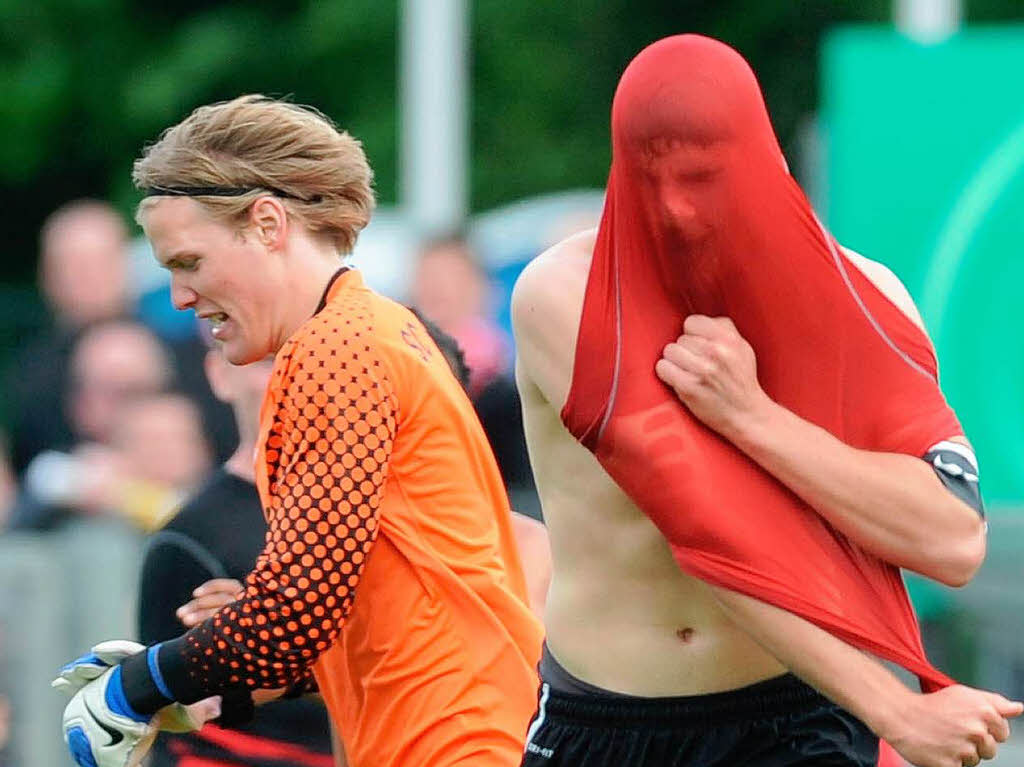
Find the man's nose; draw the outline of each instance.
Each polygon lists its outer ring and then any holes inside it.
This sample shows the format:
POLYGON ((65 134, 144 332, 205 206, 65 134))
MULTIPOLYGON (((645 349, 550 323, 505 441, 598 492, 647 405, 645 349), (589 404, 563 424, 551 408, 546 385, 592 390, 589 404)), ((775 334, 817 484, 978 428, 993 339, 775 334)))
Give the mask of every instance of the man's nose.
POLYGON ((697 211, 696 207, 687 195, 681 193, 677 190, 669 191, 662 195, 662 199, 663 209, 670 219, 677 223, 684 224, 697 218, 697 211))
POLYGON ((194 307, 197 297, 196 292, 188 286, 179 278, 175 276, 171 281, 171 297, 173 306, 178 310, 185 310, 194 307))

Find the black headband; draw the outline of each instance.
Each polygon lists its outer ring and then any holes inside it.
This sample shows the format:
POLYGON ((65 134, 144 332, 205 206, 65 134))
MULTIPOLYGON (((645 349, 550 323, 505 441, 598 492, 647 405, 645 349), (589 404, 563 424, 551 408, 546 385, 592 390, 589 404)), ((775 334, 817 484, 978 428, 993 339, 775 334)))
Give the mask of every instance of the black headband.
POLYGON ((265 191, 277 197, 298 200, 305 202, 319 202, 321 197, 317 196, 308 200, 288 193, 277 188, 263 187, 242 188, 213 186, 188 186, 174 187, 155 186, 141 189, 144 197, 161 196, 206 196, 235 197, 242 196, 255 191, 265 191))

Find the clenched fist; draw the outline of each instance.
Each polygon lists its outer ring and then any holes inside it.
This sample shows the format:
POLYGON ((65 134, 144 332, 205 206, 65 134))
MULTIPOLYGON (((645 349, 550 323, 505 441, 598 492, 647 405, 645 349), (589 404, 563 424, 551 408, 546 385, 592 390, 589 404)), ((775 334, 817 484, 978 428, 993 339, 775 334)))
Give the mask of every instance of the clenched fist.
POLYGON ((691 315, 684 321, 684 334, 664 348, 662 357, 656 364, 655 371, 659 378, 673 389, 678 397, 700 421, 730 440, 746 419, 755 418, 773 404, 758 383, 756 358, 752 348, 739 333, 731 320, 726 317, 713 318, 701 315, 691 315))

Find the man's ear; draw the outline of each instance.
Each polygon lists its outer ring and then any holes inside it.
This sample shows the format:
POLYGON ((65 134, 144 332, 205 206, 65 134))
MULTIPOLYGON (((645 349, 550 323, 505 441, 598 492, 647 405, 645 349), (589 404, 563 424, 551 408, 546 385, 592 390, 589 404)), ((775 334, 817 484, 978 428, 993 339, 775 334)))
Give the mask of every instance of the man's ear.
POLYGON ((263 245, 272 250, 277 250, 283 248, 287 236, 289 223, 287 212, 283 204, 278 198, 271 195, 260 196, 250 207, 249 216, 249 222, 257 238, 263 245))

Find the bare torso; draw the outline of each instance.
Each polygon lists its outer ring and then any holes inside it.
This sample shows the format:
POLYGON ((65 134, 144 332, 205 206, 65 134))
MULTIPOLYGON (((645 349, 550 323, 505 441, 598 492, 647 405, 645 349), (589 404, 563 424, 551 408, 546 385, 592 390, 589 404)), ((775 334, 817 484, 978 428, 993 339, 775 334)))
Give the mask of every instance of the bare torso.
MULTIPOLYGON (((575 440, 561 422, 560 411, 569 391, 579 323, 595 236, 591 230, 569 238, 531 262, 517 287, 513 305, 520 358, 516 367, 528 446, 550 538, 554 567, 545 612, 548 646, 555 657, 568 671, 587 682, 616 692, 649 697, 691 695, 733 689, 784 673, 786 669, 726 617, 706 585, 678 569, 663 535, 602 470, 595 457, 575 440)), ((892 276, 885 268, 849 253, 857 266, 909 314, 913 311, 908 297, 884 283, 892 276)))

